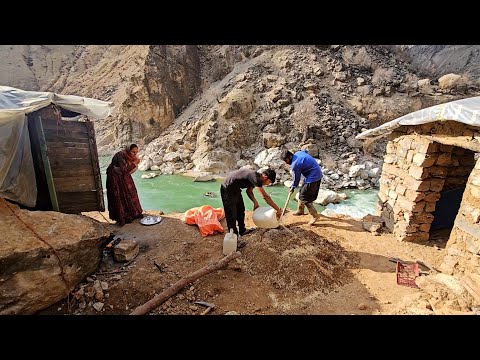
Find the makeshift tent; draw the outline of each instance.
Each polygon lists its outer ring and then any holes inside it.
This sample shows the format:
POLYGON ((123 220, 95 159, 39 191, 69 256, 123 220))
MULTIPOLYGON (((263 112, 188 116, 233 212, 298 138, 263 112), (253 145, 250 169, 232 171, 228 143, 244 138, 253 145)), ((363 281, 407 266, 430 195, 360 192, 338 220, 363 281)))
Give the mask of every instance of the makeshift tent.
MULTIPOLYGON (((74 183, 79 189, 78 176, 74 172, 66 173, 65 168, 66 164, 72 168, 80 164, 87 164, 91 170, 91 177, 96 181, 92 191, 101 191, 97 185, 100 179, 98 160, 93 124, 89 121, 67 121, 62 114, 79 115, 101 119, 110 115, 113 110, 112 103, 84 97, 46 92, 27 91, 0 85, 0 196, 28 207, 35 207, 37 202, 37 185, 46 182, 51 203, 51 209, 66 212, 77 212, 83 209, 79 206, 75 207, 73 203, 84 198, 81 191, 74 190, 69 196, 65 195, 63 207, 58 205, 57 191, 67 194, 74 183), (58 169, 56 178, 51 172, 58 169), (57 184, 61 189, 54 190, 57 184), (45 178, 43 182, 39 177, 45 178)), ((103 193, 101 202, 103 205, 103 193)), ((87 176, 84 181, 88 182, 87 176)))
POLYGON ((401 126, 412 125, 419 125, 431 122, 452 120, 473 126, 480 126, 480 97, 472 97, 437 105, 413 112, 386 123, 376 128, 367 130, 356 136, 356 138, 361 140, 374 137, 378 137, 386 135, 390 133, 395 129, 401 126))

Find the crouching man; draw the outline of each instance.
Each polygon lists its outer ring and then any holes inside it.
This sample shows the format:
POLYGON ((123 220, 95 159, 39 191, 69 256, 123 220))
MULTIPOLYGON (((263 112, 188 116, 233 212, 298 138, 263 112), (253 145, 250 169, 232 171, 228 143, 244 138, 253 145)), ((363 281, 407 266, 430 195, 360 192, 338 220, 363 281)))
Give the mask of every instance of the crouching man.
MULTIPOLYGON (((248 196, 253 203, 253 210, 257 209, 259 206, 252 189, 256 188, 266 203, 276 210, 278 219, 282 211, 266 192, 262 187, 274 183, 276 178, 276 174, 274 170, 270 169, 265 170, 260 173, 246 168, 242 168, 228 174, 220 189, 228 230, 233 229, 234 233, 241 236, 253 231, 253 229, 246 229, 245 224, 245 206, 243 200, 241 189, 246 188, 246 192, 248 196)), ((244 246, 245 242, 239 240, 236 247, 240 248, 244 246)))

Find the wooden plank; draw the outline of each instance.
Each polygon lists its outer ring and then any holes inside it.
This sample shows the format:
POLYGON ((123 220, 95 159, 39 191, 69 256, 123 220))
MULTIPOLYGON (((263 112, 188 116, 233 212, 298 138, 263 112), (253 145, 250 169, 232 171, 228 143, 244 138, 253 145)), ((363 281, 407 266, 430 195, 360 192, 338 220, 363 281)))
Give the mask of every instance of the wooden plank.
POLYGON ((39 111, 36 111, 27 115, 28 120, 29 138, 30 138, 31 150, 35 172, 37 191, 37 199, 35 209, 44 211, 48 211, 52 210, 52 204, 51 204, 44 166, 41 154, 40 146, 40 142, 38 134, 37 126, 35 126, 35 122, 40 120, 38 116, 39 111))
POLYGON ((480 280, 478 276, 477 279, 474 279, 475 275, 473 274, 469 274, 471 275, 466 275, 461 278, 461 283, 470 294, 473 298, 474 297, 478 304, 480 304, 480 280))
MULTIPOLYGON (((80 148, 64 147, 60 147, 53 150, 49 151, 49 157, 50 159, 54 159, 58 158, 65 159, 75 158, 86 158, 90 156, 90 149, 86 148, 80 148)), ((48 142, 47 145, 48 147, 48 142)))
POLYGON ((35 124, 37 131, 39 139, 41 155, 44 166, 45 174, 49 191, 52 207, 54 211, 59 211, 59 206, 55 188, 51 167, 47 152, 47 145, 44 134, 42 125, 41 116, 39 116, 39 121, 35 121, 35 124))
POLYGON ((75 192, 92 191, 96 191, 96 185, 94 177, 92 173, 92 176, 55 178, 54 177, 56 192, 75 192))
POLYGON ((61 133, 70 132, 74 131, 86 134, 88 133, 88 129, 85 125, 85 122, 73 121, 66 121, 62 120, 57 122, 56 120, 50 119, 43 119, 43 126, 45 131, 52 134, 52 130, 56 134, 58 130, 59 135, 61 133))
POLYGON ((54 179, 59 178, 74 177, 93 176, 93 170, 90 166, 84 165, 78 166, 80 167, 64 170, 52 169, 52 173, 54 177, 54 179))
POLYGON ((89 145, 88 143, 68 142, 52 142, 47 141, 47 145, 49 149, 54 150, 54 149, 71 148, 76 148, 89 149, 89 145))
POLYGON ((78 158, 76 159, 54 159, 51 163, 52 170, 67 170, 72 169, 78 167, 82 165, 91 165, 91 159, 89 158, 78 158))
POLYGON ((65 132, 61 131, 57 134, 55 131, 51 130, 47 131, 49 132, 45 132, 45 139, 48 141, 64 141, 62 142, 69 141, 73 141, 82 143, 86 143, 89 142, 84 140, 88 140, 88 135, 79 131, 73 131, 65 132))
POLYGON ((62 212, 73 213, 77 213, 91 211, 97 211, 97 198, 96 191, 88 191, 84 192, 57 192, 60 208, 62 212))
POLYGON ((80 134, 77 132, 69 132, 68 136, 64 136, 61 134, 58 135, 54 134, 49 134, 45 136, 47 142, 69 142, 80 143, 84 143, 88 144, 89 140, 85 134, 80 134))
POLYGON ((102 212, 105 211, 104 197, 99 163, 94 126, 92 122, 89 121, 85 123, 88 130, 90 141, 90 147, 92 163, 92 166, 94 173, 96 185, 97 193, 98 208, 97 210, 102 212))

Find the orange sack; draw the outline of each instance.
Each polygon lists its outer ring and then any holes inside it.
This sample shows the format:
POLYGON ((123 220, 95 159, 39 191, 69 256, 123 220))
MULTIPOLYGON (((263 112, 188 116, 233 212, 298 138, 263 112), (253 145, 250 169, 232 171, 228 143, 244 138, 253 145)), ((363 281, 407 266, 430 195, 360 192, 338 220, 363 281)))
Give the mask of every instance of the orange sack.
POLYGON ((224 229, 219 221, 224 218, 224 210, 221 208, 214 208, 205 204, 204 206, 194 208, 187 210, 184 214, 184 220, 186 224, 192 225, 197 224, 203 237, 210 235, 213 235, 216 231, 224 233, 224 229))

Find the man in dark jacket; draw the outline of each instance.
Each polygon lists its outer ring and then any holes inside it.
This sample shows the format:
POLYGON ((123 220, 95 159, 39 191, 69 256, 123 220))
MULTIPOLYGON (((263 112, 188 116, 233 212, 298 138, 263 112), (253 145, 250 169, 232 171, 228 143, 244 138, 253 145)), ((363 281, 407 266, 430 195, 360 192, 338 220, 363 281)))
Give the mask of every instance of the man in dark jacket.
MULTIPOLYGON (((233 229, 234 233, 242 236, 253 230, 247 230, 245 226, 245 206, 243 200, 241 189, 246 188, 246 193, 253 203, 253 210, 257 209, 259 205, 253 193, 255 187, 265 201, 265 202, 276 210, 278 219, 282 211, 265 191, 262 187, 274 183, 276 178, 276 174, 274 170, 270 169, 265 170, 260 173, 246 168, 242 168, 228 174, 224 182, 221 186, 221 194, 228 230, 233 229), (237 221, 238 223, 238 231, 237 228, 237 221)), ((246 243, 240 242, 236 245, 240 248, 246 243)))
POLYGON ((302 174, 304 177, 304 184, 299 192, 298 208, 294 215, 304 215, 304 208, 306 206, 312 218, 308 224, 313 225, 320 216, 314 206, 313 202, 318 196, 321 180, 323 176, 321 168, 313 157, 312 157, 305 151, 299 151, 294 154, 286 149, 282 154, 282 160, 291 166, 291 170, 293 173, 293 183, 290 190, 292 194, 299 183, 302 174))

